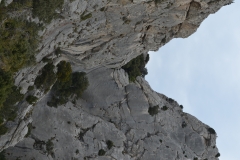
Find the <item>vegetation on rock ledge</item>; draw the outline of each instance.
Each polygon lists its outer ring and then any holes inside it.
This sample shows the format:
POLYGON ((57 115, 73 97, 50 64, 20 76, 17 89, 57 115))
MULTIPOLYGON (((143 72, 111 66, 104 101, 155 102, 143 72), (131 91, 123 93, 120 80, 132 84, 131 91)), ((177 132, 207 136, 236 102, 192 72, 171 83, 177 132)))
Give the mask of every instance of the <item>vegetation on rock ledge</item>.
POLYGON ((89 84, 87 77, 86 78, 86 73, 82 72, 78 72, 72 73, 72 70, 69 62, 62 61, 56 66, 58 67, 58 71, 57 73, 58 79, 54 85, 52 89, 52 98, 48 103, 49 106, 57 107, 57 105, 60 105, 66 103, 69 99, 69 97, 73 96, 77 96, 74 98, 80 98, 82 94, 87 88, 89 84))
POLYGON ((33 104, 39 99, 37 97, 30 95, 28 96, 27 96, 26 100, 29 104, 33 104))
POLYGON ((125 65, 121 67, 128 73, 129 77, 129 79, 132 83, 133 82, 135 81, 137 76, 141 76, 146 77, 144 76, 148 74, 146 67, 145 69, 145 66, 147 63, 149 59, 149 54, 146 58, 146 60, 144 60, 144 55, 142 54, 137 57, 133 59, 125 65))
POLYGON ((55 11, 58 10, 58 12, 60 12, 64 3, 64 0, 32 0, 32 4, 33 10, 32 10, 34 18, 35 17, 37 17, 42 21, 46 23, 49 23, 53 20, 51 19, 57 18, 59 14, 55 11))
POLYGON ((24 95, 20 93, 20 88, 15 87, 17 86, 12 86, 10 89, 10 93, 12 94, 8 94, 8 95, 0 108, 0 135, 5 134, 7 132, 7 128, 4 125, 4 121, 12 121, 16 118, 17 114, 17 106, 16 106, 19 101, 23 100, 24 96, 24 95))
POLYGON ((148 113, 152 116, 153 116, 157 114, 158 114, 159 110, 159 106, 157 104, 156 106, 150 107, 149 106, 148 113))
POLYGON ((0 152, 0 160, 6 160, 5 153, 5 151, 1 151, 3 152, 0 152))
MULTIPOLYGON (((33 17, 38 17, 40 21, 46 23, 50 23, 52 19, 56 18, 59 14, 64 3, 64 0, 13 0, 10 4, 6 6, 6 0, 2 0, 0 3, 0 71, 0 135, 7 133, 7 127, 5 127, 5 123, 10 120, 14 120, 17 115, 17 103, 23 99, 23 95, 19 93, 21 89, 14 86, 13 79, 13 75, 21 69, 27 66, 29 66, 35 63, 35 55, 36 51, 40 38, 38 35, 38 31, 43 28, 41 23, 37 24, 28 20, 26 13, 32 12, 33 17)), ((56 81, 56 76, 53 71, 54 66, 50 64, 47 64, 42 71, 41 75, 37 77, 36 84, 37 88, 42 87, 45 92, 49 90, 51 85, 56 81)), ((30 95, 25 99, 32 105, 38 98, 30 95)), ((32 86, 29 90, 34 89, 32 86)))
POLYGON ((0 65, 0 130, 0 134, 4 134, 8 130, 4 125, 7 121, 16 119, 17 113, 17 103, 23 99, 23 95, 19 93, 21 89, 14 86, 13 75, 18 71, 24 67, 31 65, 35 62, 35 57, 34 57, 37 46, 39 42, 38 30, 40 28, 38 24, 28 21, 22 13, 26 10, 30 10, 32 1, 28 0, 24 0, 14 1, 6 7, 5 5, 5 0, 0 3, 0 65))
POLYGON ((38 89, 42 89, 46 92, 49 91, 50 87, 53 85, 57 78, 56 73, 55 75, 54 70, 55 66, 51 63, 46 64, 44 67, 43 67, 41 71, 42 73, 36 77, 35 81, 34 85, 35 84, 38 89))

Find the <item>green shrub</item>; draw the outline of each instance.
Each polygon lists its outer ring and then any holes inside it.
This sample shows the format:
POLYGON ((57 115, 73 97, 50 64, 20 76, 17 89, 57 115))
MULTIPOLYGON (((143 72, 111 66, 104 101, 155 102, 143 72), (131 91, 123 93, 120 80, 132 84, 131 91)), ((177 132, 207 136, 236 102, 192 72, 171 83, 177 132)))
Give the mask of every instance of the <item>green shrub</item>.
POLYGON ((48 155, 52 155, 50 156, 54 157, 54 151, 53 153, 54 145, 52 141, 52 139, 49 139, 46 143, 46 148, 48 155))
POLYGON ((8 96, 3 104, 2 108, 0 110, 0 119, 4 119, 3 118, 7 120, 7 121, 11 120, 11 122, 12 120, 13 122, 17 115, 17 105, 16 107, 17 102, 21 101, 22 99, 23 101, 24 95, 20 93, 20 88, 18 88, 15 86, 14 85, 11 89, 11 93, 8 96))
POLYGON ((3 106, 3 104, 6 100, 9 94, 11 93, 13 84, 12 74, 8 72, 4 72, 1 68, 0 70, 0 110, 3 106))
POLYGON ((57 108, 58 105, 62 105, 62 104, 66 103, 66 100, 61 97, 56 97, 54 94, 51 98, 51 100, 47 102, 47 104, 48 106, 57 108))
POLYGON ((213 128, 209 128, 207 129, 210 134, 216 134, 215 130, 213 128))
POLYGON ((57 72, 57 76, 58 80, 62 82, 66 82, 70 80, 72 72, 71 65, 70 63, 65 61, 61 61, 57 66, 58 70, 57 72))
POLYGON ((0 125, 0 135, 4 135, 6 132, 7 134, 8 128, 3 125, 0 125))
POLYGON ((128 24, 132 21, 130 20, 126 17, 124 17, 126 16, 122 17, 122 19, 124 22, 124 24, 128 24))
POLYGON ((82 129, 78 135, 78 139, 83 142, 84 140, 84 138, 83 138, 86 133, 89 129, 82 129))
POLYGON ((32 0, 15 0, 7 6, 9 10, 10 9, 13 13, 13 11, 19 11, 17 12, 22 11, 24 10, 22 9, 31 9, 32 7, 32 0))
POLYGON ((184 120, 182 123, 182 128, 188 127, 187 126, 187 124, 184 120))
POLYGON ((166 100, 170 103, 176 102, 175 101, 175 100, 171 98, 167 98, 166 100))
POLYGON ((92 13, 86 14, 86 16, 84 12, 81 16, 81 20, 83 21, 92 17, 92 13))
POLYGON ((87 88, 89 84, 88 80, 86 76, 86 73, 82 72, 76 72, 71 74, 68 81, 64 82, 60 80, 56 80, 58 81, 54 84, 52 91, 53 95, 51 100, 48 103, 49 106, 56 107, 65 103, 68 101, 70 96, 76 96, 76 98, 80 98, 82 94, 87 88))
POLYGON ((23 20, 17 19, 9 18, 4 21, 4 24, 0 26, 0 57, 1 61, 0 66, 4 71, 15 72, 22 68, 35 62, 35 49, 37 48, 38 40, 38 28, 37 24, 23 20))
POLYGON ((38 34, 39 26, 36 24, 23 19, 24 16, 15 18, 9 17, 9 13, 14 15, 14 12, 20 12, 24 9, 31 7, 31 0, 19 0, 17 1, 13 1, 9 6, 5 6, 3 1, 1 2, 0 7, 0 22, 2 22, 0 26, 0 87, 0 119, 14 120, 16 116, 16 102, 17 102, 23 99, 23 95, 21 95, 19 91, 13 84, 13 73, 26 66, 35 63, 35 56, 34 58, 35 51, 38 45, 39 40, 38 34))
POLYGON ((42 74, 36 77, 35 81, 34 85, 35 84, 38 89, 43 89, 46 93, 54 83, 55 82, 57 78, 55 72, 54 74, 54 70, 55 66, 51 63, 49 63, 45 65, 42 70, 42 74))
POLYGON ((28 126, 28 131, 26 135, 25 136, 25 137, 29 137, 31 134, 31 132, 33 128, 32 123, 29 123, 28 126))
POLYGON ((106 143, 109 150, 114 146, 112 145, 114 145, 112 141, 108 140, 107 141, 106 143))
POLYGON ((99 10, 103 12, 105 9, 105 7, 103 7, 99 10))
POLYGON ((215 156, 216 158, 219 157, 220 157, 220 153, 217 153, 215 156))
POLYGON ((4 121, 3 117, 0 117, 0 125, 2 125, 4 121))
POLYGON ((121 67, 128 73, 129 77, 129 79, 132 83, 133 82, 135 81, 137 76, 142 76, 144 77, 147 73, 147 69, 145 67, 145 63, 146 65, 144 58, 143 54, 133 59, 125 65, 121 67))
POLYGON ((0 22, 2 22, 2 20, 6 17, 7 7, 5 7, 5 0, 2 0, 0 3, 0 22))
POLYGON ((61 54, 61 50, 58 46, 57 49, 55 51, 55 55, 57 55, 61 54))
POLYGON ((168 107, 167 106, 164 106, 160 109, 164 111, 168 110, 168 107))
POLYGON ((98 153, 99 156, 104 156, 106 152, 105 150, 101 149, 100 149, 98 153))
POLYGON ((2 21, 4 17, 5 18, 9 15, 6 13, 9 13, 18 12, 18 13, 23 11, 23 9, 30 9, 32 6, 32 0, 13 0, 13 2, 12 2, 7 6, 5 6, 5 1, 7 0, 2 0, 0 4, 0 21, 2 21))
POLYGON ((49 23, 54 19, 60 16, 59 15, 56 11, 57 10, 61 11, 62 7, 64 3, 64 0, 33 0, 33 10, 32 10, 34 18, 35 17, 37 17, 42 21, 46 23, 49 23))
POLYGON ((52 61, 53 60, 46 57, 45 57, 41 60, 46 63, 51 63, 52 61))
POLYGON ((163 0, 154 0, 157 5, 159 3, 163 0))
POLYGON ((29 86, 28 89, 28 91, 32 91, 34 88, 34 86, 29 86))
POLYGON ((41 27, 37 24, 26 20, 27 15, 21 14, 27 10, 31 10, 32 6, 32 0, 15 0, 7 6, 4 5, 6 1, 2 0, 0 4, 0 23, 1 21, 0 30, 0 92, 0 131, 3 135, 3 133, 7 132, 7 128, 3 125, 3 120, 12 121, 16 118, 17 114, 17 103, 23 99, 23 95, 20 93, 20 89, 13 85, 13 74, 21 69, 34 63, 35 59, 34 55, 39 42, 38 32, 41 27), (14 19, 13 16, 8 15, 14 15, 14 19))
POLYGON ((85 72, 76 72, 72 74, 72 85, 69 89, 71 92, 72 90, 72 93, 76 94, 79 99, 82 95, 82 94, 87 88, 89 84, 87 77, 85 72))
POLYGON ((0 160, 6 160, 5 153, 5 151, 1 151, 3 152, 0 152, 0 160))
POLYGON ((33 104, 39 99, 37 97, 30 95, 28 96, 27 96, 26 100, 29 104, 33 104))
POLYGON ((145 60, 145 64, 147 64, 148 63, 150 58, 149 54, 148 53, 145 60))
POLYGON ((38 31, 41 27, 37 24, 33 22, 29 22, 26 18, 28 16, 16 16, 14 17, 8 15, 25 15, 20 13, 27 9, 31 10, 32 6, 32 0, 15 0, 7 6, 5 6, 3 1, 1 2, 0 7, 0 23, 1 21, 0 30, 0 68, 6 71, 15 72, 27 65, 32 65, 35 61, 35 51, 38 45, 39 40, 38 31))
POLYGON ((152 116, 153 116, 157 114, 158 114, 159 110, 158 112, 159 108, 159 106, 157 105, 158 106, 150 107, 149 106, 148 113, 152 116))

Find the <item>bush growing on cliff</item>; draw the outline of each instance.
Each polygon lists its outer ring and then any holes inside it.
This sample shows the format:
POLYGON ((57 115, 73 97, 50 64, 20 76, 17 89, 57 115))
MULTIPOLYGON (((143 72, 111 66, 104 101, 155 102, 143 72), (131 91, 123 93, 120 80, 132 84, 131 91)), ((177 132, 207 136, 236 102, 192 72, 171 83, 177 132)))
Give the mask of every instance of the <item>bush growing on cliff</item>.
POLYGON ((155 4, 161 3, 163 0, 154 0, 155 2, 155 4))
POLYGON ((29 9, 29 11, 32 7, 32 1, 34 0, 14 0, 7 6, 8 10, 8 11, 15 12, 13 11, 17 11, 19 12, 23 10, 24 9, 29 9))
POLYGON ((21 11, 22 9, 27 7, 28 6, 28 2, 33 0, 19 0, 17 1, 15 0, 12 2, 7 6, 5 6, 6 2, 5 4, 6 0, 2 0, 0 4, 0 21, 1 21, 7 17, 7 13, 11 13, 15 11, 21 11))
POLYGON ((35 80, 35 83, 34 83, 38 89, 42 89, 46 92, 47 92, 56 80, 57 78, 56 73, 55 75, 54 70, 55 66, 51 63, 46 64, 44 67, 43 67, 41 71, 42 71, 41 75, 37 76, 35 80))
POLYGON ((7 131, 8 130, 7 127, 4 126, 4 118, 7 121, 14 121, 17 115, 17 102, 21 101, 24 97, 20 92, 20 89, 15 86, 14 85, 11 89, 10 94, 7 96, 5 101, 0 109, 0 135, 5 134, 7 131))
POLYGON ((6 160, 5 153, 5 151, 1 151, 3 152, 0 152, 0 160, 6 160))
POLYGON ((53 150, 54 148, 54 142, 53 144, 52 139, 49 139, 46 143, 46 149, 48 153, 49 154, 53 156, 54 154, 53 150))
POLYGON ((38 28, 37 24, 19 19, 7 18, 4 22, 0 27, 0 58, 1 60, 0 65, 1 69, 2 69, 7 72, 15 72, 24 67, 33 63, 35 59, 34 57, 36 48, 38 43, 38 28))
POLYGON ((30 91, 34 90, 34 86, 29 86, 28 89, 28 91, 30 91))
POLYGON ((26 16, 19 16, 11 17, 8 15, 21 15, 24 9, 31 9, 32 0, 15 0, 7 6, 4 5, 4 1, 1 2, 0 7, 0 23, 1 21, 0 30, 0 62, 0 67, 5 71, 15 72, 29 64, 32 64, 34 61, 34 55, 39 41, 38 30, 40 29, 39 25, 33 22, 26 21, 26 16))
POLYGON ((24 96, 24 95, 20 93, 20 88, 18 88, 15 86, 14 85, 11 89, 11 93, 8 96, 3 104, 2 110, 1 108, 0 111, 0 119, 3 118, 9 121, 9 120, 13 121, 16 118, 17 114, 17 106, 16 108, 17 102, 18 102, 22 100, 23 100, 24 96))
POLYGON ((215 130, 213 128, 209 128, 207 129, 210 134, 216 134, 215 130))
POLYGON ((7 134, 8 128, 3 125, 0 125, 0 135, 4 135, 6 132, 7 134))
POLYGON ((164 111, 168 110, 168 107, 167 106, 164 106, 160 109, 164 111))
POLYGON ((82 22, 83 21, 92 17, 92 13, 88 13, 88 14, 83 13, 80 18, 81 18, 82 22))
POLYGON ((26 98, 26 100, 29 104, 33 104, 39 99, 37 97, 30 95, 26 98))
POLYGON ((54 53, 55 53, 55 55, 59 56, 57 55, 61 54, 61 49, 58 47, 57 47, 54 53))
POLYGON ((72 72, 71 65, 70 63, 65 61, 61 61, 57 66, 58 70, 57 73, 57 77, 59 81, 64 82, 70 81, 69 80, 71 77, 72 72))
POLYGON ((87 88, 89 84, 87 77, 85 72, 76 72, 72 74, 72 85, 69 89, 73 92, 72 93, 76 94, 76 95, 79 99, 82 95, 82 94, 87 88))
POLYGON ((106 152, 105 150, 101 149, 100 149, 98 153, 99 156, 104 156, 106 152))
POLYGON ((23 98, 19 91, 16 87, 13 86, 13 73, 16 72, 22 68, 33 63, 35 58, 34 59, 35 50, 37 46, 38 40, 38 27, 35 23, 29 22, 19 18, 9 18, 6 13, 10 10, 14 10, 12 4, 7 7, 0 5, 0 20, 2 21, 2 25, 0 25, 0 85, 0 119, 4 118, 7 120, 14 120, 17 114, 16 111, 17 110, 15 106, 16 102, 23 98))
POLYGON ((14 18, 9 16, 9 14, 14 14, 14 12, 18 12, 18 14, 23 10, 31 6, 31 0, 22 0, 16 1, 14 0, 10 5, 6 6, 4 1, 1 2, 0 7, 0 23, 1 21, 0 30, 0 90, 0 119, 4 117, 6 119, 14 119, 16 114, 16 109, 12 106, 15 106, 16 101, 19 101, 19 98, 22 99, 22 97, 17 88, 13 86, 13 74, 23 68, 35 62, 35 51, 37 47, 39 41, 38 32, 39 26, 35 23, 24 20, 24 17, 18 16, 14 18))
POLYGON ((107 140, 106 145, 107 143, 107 148, 110 150, 114 145, 112 141, 111 140, 107 140))
POLYGON ((25 67, 34 63, 35 61, 35 51, 38 45, 39 40, 38 31, 40 28, 38 24, 28 21, 23 13, 27 10, 31 10, 32 6, 32 0, 15 0, 7 6, 5 6, 5 0, 2 0, 0 4, 0 60, 0 133, 3 134, 7 132, 7 128, 3 124, 10 120, 13 121, 17 115, 17 102, 21 101, 24 98, 22 94, 20 94, 20 89, 13 85, 13 77, 14 73, 25 67))
POLYGON ((158 112, 159 108, 159 106, 157 105, 158 106, 149 107, 148 111, 151 116, 155 116, 154 115, 158 114, 159 110, 158 112))
POLYGON ((218 153, 214 156, 217 158, 220 157, 220 153, 218 153))
POLYGON ((55 11, 58 10, 60 12, 64 3, 64 0, 33 0, 33 8, 32 13, 33 11, 33 16, 37 17, 42 21, 46 23, 50 23, 52 19, 57 18, 59 14, 55 11))
POLYGON ((49 107, 50 106, 58 107, 56 106, 59 105, 63 104, 67 102, 69 97, 74 95, 77 97, 75 98, 80 98, 82 94, 87 88, 89 84, 86 75, 86 73, 82 72, 78 72, 72 73, 71 67, 69 62, 62 61, 57 65, 58 69, 57 76, 58 74, 58 79, 54 85, 52 90, 52 94, 53 94, 52 98, 48 103, 49 107))
POLYGON ((144 77, 147 73, 147 68, 146 70, 145 66, 148 60, 149 60, 149 56, 146 62, 146 60, 144 60, 144 58, 143 54, 133 59, 125 65, 121 67, 128 73, 129 77, 129 79, 132 83, 133 82, 135 81, 137 76, 142 76, 144 77))
POLYGON ((76 72, 72 74, 69 80, 70 81, 62 82, 58 80, 53 87, 53 95, 52 100, 48 102, 48 105, 51 106, 57 107, 57 105, 59 105, 63 104, 67 102, 69 97, 75 95, 76 95, 76 98, 80 98, 82 94, 87 88, 89 84, 86 75, 86 73, 82 72, 76 72))
POLYGON ((2 108, 3 104, 7 98, 8 96, 11 92, 11 89, 13 85, 12 73, 11 75, 9 72, 4 72, 4 71, 0 69, 0 109, 2 108))

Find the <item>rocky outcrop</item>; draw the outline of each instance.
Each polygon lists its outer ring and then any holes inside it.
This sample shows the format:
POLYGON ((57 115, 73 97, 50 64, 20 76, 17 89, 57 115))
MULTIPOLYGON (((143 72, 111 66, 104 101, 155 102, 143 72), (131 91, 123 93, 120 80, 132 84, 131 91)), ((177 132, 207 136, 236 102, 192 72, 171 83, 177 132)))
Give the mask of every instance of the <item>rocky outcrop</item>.
MULTIPOLYGON (((22 70, 15 76, 15 84, 22 87, 22 93, 26 93, 28 86, 33 85, 39 70, 46 64, 41 60, 45 57, 52 58, 55 65, 62 60, 71 62, 73 71, 86 71, 90 85, 83 95, 81 99, 53 108, 46 105, 50 95, 35 89, 33 94, 40 99, 34 107, 23 101, 19 106, 19 116, 15 122, 8 122, 9 132, 0 137, 0 150, 6 149, 6 155, 8 159, 82 159, 164 159, 168 160, 175 159, 205 159, 212 160, 218 159, 218 151, 216 145, 216 134, 213 129, 199 121, 194 117, 183 112, 180 106, 175 101, 153 91, 142 77, 138 77, 135 83, 129 82, 128 76, 121 67, 132 59, 151 50, 157 50, 173 38, 187 37, 196 31, 203 20, 210 14, 214 13, 224 5, 229 4, 232 0, 132 0, 97 0, 66 1, 60 14, 61 18, 53 20, 44 30, 39 33, 42 37, 42 42, 39 46, 36 58, 38 63, 34 66, 22 70), (58 55, 52 54, 57 47, 61 47, 62 54, 58 55), (151 116, 148 110, 157 107, 157 114, 151 116), (111 141, 113 146, 109 147, 111 141)), ((30 15, 28 19, 39 23, 38 18, 32 19, 30 15)))
POLYGON ((163 159, 170 160, 179 159, 216 159, 215 156, 219 153, 215 145, 216 135, 208 131, 210 127, 202 123, 194 117, 182 111, 181 107, 175 101, 153 91, 148 84, 143 78, 138 77, 136 83, 132 83, 119 86, 117 82, 124 78, 124 74, 113 69, 109 69, 102 67, 88 73, 88 77, 90 85, 81 98, 75 102, 70 102, 56 108, 47 106, 48 95, 35 105, 32 115, 31 133, 15 146, 6 149, 7 159, 34 159, 38 160, 49 159, 124 159, 146 159, 150 160, 163 159), (158 113, 155 115, 149 115, 149 108, 159 106, 158 113), (100 149, 106 151, 105 155, 99 156, 100 149), (108 141, 113 142, 113 146, 109 148, 108 141), (118 74, 115 78, 113 74, 118 74), (116 81, 116 77, 120 77, 116 81))

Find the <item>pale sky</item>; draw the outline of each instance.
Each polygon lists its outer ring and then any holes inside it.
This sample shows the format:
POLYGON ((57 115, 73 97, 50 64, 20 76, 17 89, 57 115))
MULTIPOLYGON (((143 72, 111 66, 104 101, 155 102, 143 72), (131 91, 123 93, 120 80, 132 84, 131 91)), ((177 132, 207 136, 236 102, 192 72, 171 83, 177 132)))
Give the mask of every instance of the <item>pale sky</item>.
POLYGON ((163 47, 157 52, 150 52, 150 60, 147 66, 149 74, 145 77, 154 90, 176 100, 180 104, 184 106, 184 111, 193 115, 206 124, 214 128, 217 133, 217 146, 221 155, 219 160, 240 160, 240 73, 240 2, 239 0, 232 4, 224 7, 214 15, 210 15, 201 25, 197 32, 185 39, 175 39, 171 41, 163 47))

